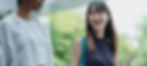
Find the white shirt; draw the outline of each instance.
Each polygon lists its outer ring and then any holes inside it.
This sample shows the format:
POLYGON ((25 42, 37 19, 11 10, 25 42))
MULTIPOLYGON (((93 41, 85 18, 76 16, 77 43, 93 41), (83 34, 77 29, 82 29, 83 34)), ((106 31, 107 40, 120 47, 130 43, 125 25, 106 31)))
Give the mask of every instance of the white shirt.
POLYGON ((1 49, 0 54, 0 58, 3 58, 1 59, 0 60, 0 66, 38 66, 39 64, 43 64, 45 66, 53 66, 53 52, 51 42, 49 29, 49 25, 48 22, 44 21, 43 21, 40 19, 35 18, 31 18, 28 20, 23 19, 19 17, 16 13, 14 13, 10 15, 3 20, 1 24, 0 22, 0 47, 1 49))

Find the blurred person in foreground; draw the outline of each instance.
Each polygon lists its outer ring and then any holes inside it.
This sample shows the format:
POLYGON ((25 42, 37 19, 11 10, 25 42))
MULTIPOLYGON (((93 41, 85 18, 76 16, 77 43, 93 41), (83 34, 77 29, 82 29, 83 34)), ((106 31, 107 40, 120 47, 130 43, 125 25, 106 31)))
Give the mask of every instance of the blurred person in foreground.
POLYGON ((0 25, 0 66, 52 66, 54 65, 53 60, 53 53, 50 36, 49 30, 49 26, 48 22, 44 21, 43 21, 37 17, 37 15, 41 8, 43 4, 44 0, 17 0, 18 4, 18 10, 10 15, 9 15, 3 19, 1 24, 0 25))
POLYGON ((87 13, 87 31, 86 36, 76 42, 75 47, 73 54, 72 66, 117 66, 116 63, 117 45, 116 34, 112 23, 113 23, 111 15, 109 10, 105 2, 101 1, 94 1, 89 5, 87 13))

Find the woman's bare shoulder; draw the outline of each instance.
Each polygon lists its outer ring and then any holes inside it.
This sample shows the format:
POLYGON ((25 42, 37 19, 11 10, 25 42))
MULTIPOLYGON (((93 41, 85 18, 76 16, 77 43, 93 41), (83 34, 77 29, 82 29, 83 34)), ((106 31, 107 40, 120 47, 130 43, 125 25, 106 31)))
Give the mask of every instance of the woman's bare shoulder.
POLYGON ((75 47, 77 48, 81 48, 81 40, 79 39, 78 38, 75 42, 75 47))

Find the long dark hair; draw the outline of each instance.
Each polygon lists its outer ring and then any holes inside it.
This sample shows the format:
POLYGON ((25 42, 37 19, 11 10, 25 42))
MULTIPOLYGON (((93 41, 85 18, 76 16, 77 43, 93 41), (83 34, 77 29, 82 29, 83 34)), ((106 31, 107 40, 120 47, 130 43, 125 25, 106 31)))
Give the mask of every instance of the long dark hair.
POLYGON ((23 0, 17 0, 17 3, 18 7, 21 5, 23 0))
MULTIPOLYGON (((113 24, 112 18, 109 10, 106 4, 104 3, 106 2, 100 1, 95 1, 91 2, 88 8, 87 15, 87 30, 86 28, 87 32, 87 40, 90 40, 88 39, 89 37, 89 36, 94 40, 94 38, 96 38, 95 32, 91 25, 90 24, 88 17, 91 12, 92 8, 94 7, 96 11, 106 12, 110 18, 106 26, 105 30, 105 34, 104 34, 106 39, 107 39, 112 43, 110 43, 112 48, 113 56, 116 57, 117 51, 117 39, 115 30, 113 24)), ((93 47, 91 47, 88 49, 91 50, 92 52, 95 51, 97 49, 94 45, 96 44, 94 44, 88 43, 90 47, 92 44, 93 47)), ((92 42, 95 43, 94 41, 92 42)))

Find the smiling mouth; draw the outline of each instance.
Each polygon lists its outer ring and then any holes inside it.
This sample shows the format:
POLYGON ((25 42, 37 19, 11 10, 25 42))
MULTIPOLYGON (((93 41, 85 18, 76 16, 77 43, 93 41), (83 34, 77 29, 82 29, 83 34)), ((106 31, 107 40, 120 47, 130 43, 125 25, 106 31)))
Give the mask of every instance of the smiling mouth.
POLYGON ((95 21, 94 24, 97 25, 101 25, 102 23, 102 21, 95 21))

